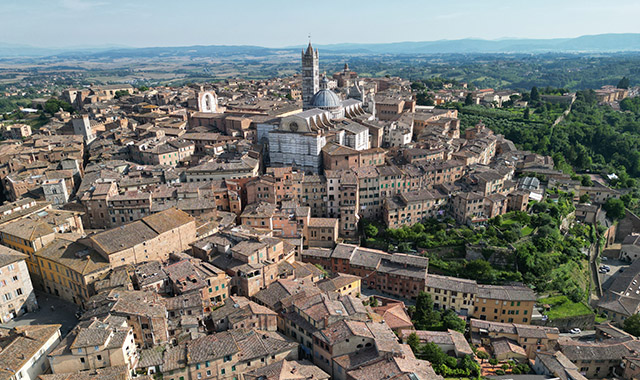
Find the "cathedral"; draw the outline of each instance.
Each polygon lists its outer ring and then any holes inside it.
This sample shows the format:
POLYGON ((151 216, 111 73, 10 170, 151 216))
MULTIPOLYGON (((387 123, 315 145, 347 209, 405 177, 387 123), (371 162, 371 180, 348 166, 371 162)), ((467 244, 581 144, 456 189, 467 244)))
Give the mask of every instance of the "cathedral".
MULTIPOLYGON (((309 42, 307 49, 302 51, 302 89, 303 111, 281 118, 278 125, 258 125, 258 135, 268 136, 268 144, 270 163, 274 166, 293 166, 302 170, 317 173, 322 170, 322 148, 330 142, 340 145, 348 145, 353 139, 354 132, 350 128, 348 122, 342 123, 346 119, 357 119, 368 120, 374 117, 363 110, 363 93, 358 86, 357 80, 351 77, 353 86, 343 89, 347 99, 343 99, 330 88, 330 81, 324 74, 321 78, 319 67, 319 54, 309 42)), ((367 128, 360 128, 364 131, 357 131, 357 140, 365 142, 360 144, 352 144, 354 149, 365 149, 369 147, 369 140, 367 128)), ((358 75, 354 72, 349 72, 351 76, 358 75)))
POLYGON ((357 86, 357 81, 353 81, 355 90, 350 87, 348 92, 350 99, 343 100, 333 91, 329 87, 329 79, 324 75, 320 79, 319 64, 319 54, 317 49, 314 50, 310 42, 307 49, 302 51, 302 88, 303 110, 318 109, 331 113, 331 119, 340 119, 346 117, 350 117, 357 116, 363 113, 362 108, 362 93, 357 86))

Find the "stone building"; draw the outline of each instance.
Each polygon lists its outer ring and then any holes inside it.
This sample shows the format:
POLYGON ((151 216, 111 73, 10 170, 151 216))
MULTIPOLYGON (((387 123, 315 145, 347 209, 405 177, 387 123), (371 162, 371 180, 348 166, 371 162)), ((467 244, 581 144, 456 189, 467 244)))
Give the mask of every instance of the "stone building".
POLYGON ((42 182, 42 187, 45 197, 45 199, 55 205, 62 205, 68 202, 69 198, 69 193, 66 186, 65 180, 61 178, 55 179, 48 179, 42 182))
POLYGON ((278 314, 274 311, 264 306, 262 306, 241 296, 235 296, 228 299, 223 306, 211 312, 208 318, 215 331, 224 331, 232 329, 240 329, 249 328, 266 331, 277 331, 277 318, 278 314))
POLYGON ((358 276, 364 279, 361 283, 363 287, 377 290, 389 294, 410 299, 415 299, 421 291, 425 291, 427 275, 428 259, 424 257, 398 253, 392 254, 383 251, 361 247, 349 244, 338 244, 333 250, 317 249, 304 250, 301 254, 302 261, 321 265, 326 269, 335 273, 344 273, 358 276))
POLYGON ((470 328, 473 344, 489 346, 493 341, 503 339, 508 339, 521 347, 524 351, 529 359, 533 359, 540 352, 553 352, 556 348, 560 334, 559 330, 554 327, 536 326, 511 323, 504 323, 487 321, 475 319, 471 319, 470 324, 470 328))
POLYGON ((128 264, 135 264, 155 260, 164 262, 168 260, 171 253, 182 252, 190 249, 190 244, 196 241, 196 224, 194 219, 183 211, 171 208, 145 217, 137 221, 92 235, 80 240, 81 243, 96 250, 101 255, 113 266, 128 264))
POLYGON ((133 335, 133 329, 127 325, 126 321, 123 319, 118 322, 110 324, 94 321, 88 326, 78 326, 68 334, 48 356, 50 365, 53 373, 65 373, 96 370, 100 368, 124 366, 130 370, 136 367, 138 356, 133 335))
POLYGON ((48 372, 50 368, 47 359, 47 354, 59 343, 61 338, 60 331, 61 324, 51 324, 49 325, 28 325, 15 327, 11 329, 3 328, 0 329, 0 346, 2 349, 0 352, 0 362, 2 365, 0 368, 0 378, 10 380, 37 380, 41 374, 48 372))
POLYGON ((339 233, 339 226, 338 228, 339 219, 335 218, 310 218, 308 226, 308 236, 307 245, 310 247, 318 247, 333 248, 337 242, 339 233))

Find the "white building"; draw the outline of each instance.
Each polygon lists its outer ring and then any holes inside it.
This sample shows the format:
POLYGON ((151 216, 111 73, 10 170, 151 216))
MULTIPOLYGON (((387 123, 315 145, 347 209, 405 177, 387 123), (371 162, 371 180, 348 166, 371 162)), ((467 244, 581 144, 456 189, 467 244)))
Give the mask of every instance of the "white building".
POLYGON ((347 120, 343 120, 339 125, 338 123, 338 128, 345 131, 344 144, 345 145, 359 151, 369 149, 369 129, 363 125, 353 122, 347 120))
POLYGON ((72 123, 75 135, 79 135, 83 136, 86 144, 88 144, 95 140, 96 136, 95 132, 94 132, 88 115, 84 115, 72 118, 72 123))
POLYGON ((26 255, 5 246, 0 246, 0 322, 5 323, 16 317, 28 312, 36 310, 38 307, 31 280, 25 260, 26 255))
POLYGON ((35 380, 42 374, 49 370, 49 365, 47 356, 60 341, 61 337, 60 332, 61 325, 56 324, 54 325, 28 325, 16 327, 12 329, 0 328, 0 345, 3 349, 0 352, 0 378, 11 380, 35 380))
POLYGON ((69 194, 67 190, 65 180, 61 178, 56 179, 48 179, 43 181, 42 186, 45 197, 45 199, 55 205, 61 205, 67 203, 69 199, 69 194))

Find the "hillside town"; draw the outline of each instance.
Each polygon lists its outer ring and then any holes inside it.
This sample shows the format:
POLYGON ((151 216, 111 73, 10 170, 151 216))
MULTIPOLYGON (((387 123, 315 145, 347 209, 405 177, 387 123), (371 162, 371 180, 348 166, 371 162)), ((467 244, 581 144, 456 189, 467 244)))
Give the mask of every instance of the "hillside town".
MULTIPOLYGON (((0 144, 0 175, 5 202, 0 206, 0 380, 74 380, 107 379, 351 380, 477 378, 578 380, 640 377, 640 339, 623 330, 625 320, 640 312, 640 218, 627 210, 615 224, 603 205, 627 194, 597 174, 584 181, 556 169, 553 157, 522 150, 483 122, 462 129, 457 109, 436 107, 455 100, 500 108, 505 101, 526 108, 517 92, 449 86, 433 93, 434 105, 418 105, 412 82, 399 77, 363 78, 347 65, 337 73, 320 72, 321 53, 310 44, 301 53, 301 71, 294 76, 267 80, 227 80, 174 87, 137 88, 129 84, 95 85, 63 90, 59 95, 74 111, 60 109, 48 123, 36 129, 26 124, 4 124, 0 144), (557 320, 546 312, 555 307, 541 300, 552 294, 540 291, 522 279, 492 280, 447 272, 442 259, 433 260, 433 248, 446 257, 447 247, 407 246, 405 239, 380 238, 377 231, 410 231, 433 221, 464 242, 464 260, 483 259, 500 267, 502 254, 516 250, 512 245, 493 249, 490 243, 473 241, 459 232, 480 229, 500 235, 500 221, 536 216, 535 204, 564 205, 572 210, 558 216, 564 236, 578 226, 592 226, 599 239, 577 253, 591 276, 587 303, 595 310, 588 319, 557 320), (56 299, 72 314, 72 323, 19 323, 29 317, 63 311, 48 303, 56 299), (607 257, 623 264, 614 275, 605 263, 607 257)), ((614 103, 630 96, 629 91, 606 87, 596 91, 599 102, 614 103)), ((552 96, 548 101, 572 104, 576 94, 552 96)), ((513 240, 529 239, 530 230, 513 240)))

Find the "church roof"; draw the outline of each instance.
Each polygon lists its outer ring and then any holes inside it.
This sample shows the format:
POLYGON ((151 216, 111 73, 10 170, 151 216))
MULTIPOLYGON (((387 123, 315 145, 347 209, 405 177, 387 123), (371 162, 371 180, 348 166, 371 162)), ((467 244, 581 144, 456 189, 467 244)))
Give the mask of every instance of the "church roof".
POLYGON ((322 89, 315 94, 311 100, 311 105, 314 107, 326 109, 327 108, 339 108, 341 105, 341 99, 332 90, 326 89, 322 89))

